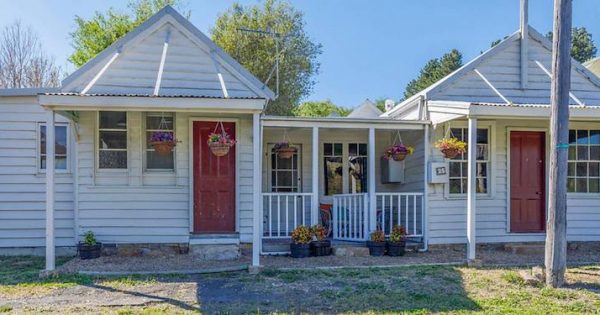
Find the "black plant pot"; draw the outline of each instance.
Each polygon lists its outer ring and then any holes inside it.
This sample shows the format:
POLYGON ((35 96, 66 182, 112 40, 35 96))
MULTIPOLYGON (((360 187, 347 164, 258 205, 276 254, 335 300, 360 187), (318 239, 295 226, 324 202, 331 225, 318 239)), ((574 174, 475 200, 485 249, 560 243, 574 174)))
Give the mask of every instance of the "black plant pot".
POLYGON ((311 254, 314 256, 327 256, 331 254, 331 244, 330 240, 323 240, 319 241, 314 241, 310 243, 311 250, 311 254))
POLYGON ((84 243, 79 243, 77 247, 78 249, 79 256, 82 260, 93 259, 100 257, 101 253, 102 244, 101 243, 97 243, 94 245, 88 245, 84 243))
POLYGON ((310 256, 310 243, 305 244, 301 244, 291 243, 290 246, 291 253, 291 257, 296 258, 305 258, 310 256))
POLYGON ((371 256, 382 256, 385 254, 386 244, 385 242, 384 242, 367 241, 367 247, 369 248, 369 252, 371 256))
POLYGON ((403 256, 405 253, 405 247, 406 243, 403 239, 403 241, 397 242, 392 242, 388 241, 387 244, 387 254, 390 256, 403 256))

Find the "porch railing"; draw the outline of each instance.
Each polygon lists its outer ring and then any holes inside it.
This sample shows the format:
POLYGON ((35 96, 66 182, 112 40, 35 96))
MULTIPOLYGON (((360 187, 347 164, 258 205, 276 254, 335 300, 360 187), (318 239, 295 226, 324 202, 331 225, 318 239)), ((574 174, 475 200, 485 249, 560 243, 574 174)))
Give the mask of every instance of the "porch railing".
POLYGON ((423 193, 376 193, 377 203, 377 226, 385 232, 386 236, 390 234, 394 225, 401 225, 405 227, 407 231, 407 236, 412 237, 423 237, 423 193))
POLYGON ((364 193, 359 194, 341 194, 333 196, 333 239, 352 241, 362 241, 366 239, 368 232, 369 206, 368 194, 364 193))
POLYGON ((273 193, 262 193, 263 203, 263 239, 278 239, 289 238, 293 229, 300 225, 310 225, 311 217, 310 218, 312 193, 295 193, 275 192, 273 193))

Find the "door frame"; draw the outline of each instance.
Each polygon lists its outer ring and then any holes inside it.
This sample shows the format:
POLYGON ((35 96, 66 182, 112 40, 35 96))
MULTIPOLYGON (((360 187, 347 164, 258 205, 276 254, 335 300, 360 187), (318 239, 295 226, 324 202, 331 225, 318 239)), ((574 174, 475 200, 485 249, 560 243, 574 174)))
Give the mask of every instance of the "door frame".
MULTIPOLYGON (((507 211, 506 216, 506 233, 513 235, 525 235, 523 236, 532 235, 545 235, 546 231, 540 232, 511 232, 511 216, 510 218, 511 209, 510 201, 511 195, 511 176, 510 172, 511 156, 511 131, 538 132, 544 132, 544 136, 545 142, 544 146, 545 152, 544 151, 545 161, 545 176, 544 180, 545 198, 544 205, 545 203, 545 213, 544 220, 547 220, 548 214, 548 204, 547 200, 548 196, 548 192, 549 154, 549 149, 548 144, 550 140, 550 137, 548 128, 542 127, 532 127, 528 128, 524 127, 506 127, 506 154, 507 166, 506 173, 507 177, 506 190, 507 191, 506 198, 506 207, 507 211)), ((546 230, 546 222, 543 223, 546 230)))
POLYGON ((193 134, 193 123, 199 121, 216 122, 220 121, 227 122, 231 122, 235 123, 236 141, 237 139, 235 154, 235 199, 236 197, 235 206, 235 233, 239 233, 240 187, 239 177, 240 163, 240 152, 239 148, 241 135, 240 130, 240 118, 224 117, 215 117, 205 116, 207 117, 190 116, 188 119, 188 168, 189 190, 189 233, 193 235, 194 227, 194 159, 193 155, 194 151, 193 134))

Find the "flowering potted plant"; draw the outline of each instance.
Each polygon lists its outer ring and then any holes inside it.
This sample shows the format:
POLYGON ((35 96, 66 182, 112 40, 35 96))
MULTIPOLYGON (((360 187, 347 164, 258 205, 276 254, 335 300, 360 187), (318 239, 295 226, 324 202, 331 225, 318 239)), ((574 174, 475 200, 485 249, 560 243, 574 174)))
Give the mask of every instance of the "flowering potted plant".
POLYGON ((279 157, 283 159, 287 159, 292 158, 293 154, 297 152, 297 148, 293 146, 287 141, 277 143, 274 145, 274 149, 277 153, 279 157))
POLYGON ((389 239, 387 243, 387 251, 389 256, 403 256, 405 252, 406 238, 406 229, 401 225, 395 225, 392 229, 389 239))
POLYGON ((463 141, 456 138, 444 138, 439 140, 435 143, 435 147, 439 149, 443 153, 444 157, 450 159, 454 158, 458 155, 466 152, 467 144, 463 141))
POLYGON ((236 140, 230 138, 228 134, 224 132, 220 133, 211 133, 208 138, 208 145, 214 155, 219 157, 227 155, 231 147, 236 144, 236 140))
POLYGON ((84 235, 83 242, 79 242, 77 246, 78 254, 82 260, 93 259, 100 257, 101 252, 102 244, 96 240, 94 233, 91 231, 87 231, 84 235))
POLYGON ((369 248, 369 252, 371 256, 383 256, 385 253, 386 242, 385 241, 385 235, 383 231, 379 229, 374 231, 370 234, 370 238, 367 242, 367 247, 369 248))
POLYGON ((414 152, 414 148, 410 146, 407 146, 402 143, 397 143, 387 148, 385 152, 384 153, 383 157, 388 160, 391 158, 395 161, 403 161, 406 157, 408 155, 412 155, 414 152))
POLYGON ((331 241, 326 239, 328 231, 322 225, 318 224, 311 227, 311 229, 313 240, 310 244, 312 256, 326 256, 330 255, 331 251, 331 241))
POLYGON ((172 152, 173 149, 178 141, 176 139, 173 132, 157 131, 152 133, 149 141, 152 146, 156 152, 160 155, 166 155, 172 152))
POLYGON ((304 225, 300 225, 293 230, 291 235, 292 241, 290 245, 291 257, 298 258, 304 258, 310 256, 310 243, 312 239, 312 234, 310 228, 304 225))

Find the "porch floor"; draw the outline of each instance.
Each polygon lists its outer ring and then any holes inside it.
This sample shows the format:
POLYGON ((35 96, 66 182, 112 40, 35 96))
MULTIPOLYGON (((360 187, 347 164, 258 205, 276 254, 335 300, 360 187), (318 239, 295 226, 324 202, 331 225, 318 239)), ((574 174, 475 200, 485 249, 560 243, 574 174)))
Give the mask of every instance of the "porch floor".
MULTIPOLYGON (((164 272, 185 273, 191 270, 200 271, 214 270, 225 267, 247 267, 251 262, 251 248, 243 248, 241 257, 237 260, 219 261, 205 261, 194 259, 193 255, 180 254, 182 255, 129 257, 107 256, 92 260, 73 259, 58 268, 58 272, 75 273, 83 271, 88 272, 118 272, 141 273, 164 272)), ((297 259, 286 256, 261 256, 261 264, 266 268, 302 268, 388 266, 424 264, 464 264, 466 255, 465 248, 463 247, 432 248, 427 252, 407 252, 405 256, 399 257, 342 257, 332 256, 297 259)), ((539 252, 535 253, 523 253, 508 251, 501 247, 485 247, 478 249, 477 256, 482 262, 484 266, 503 265, 543 265, 544 254, 539 252)), ((576 248, 570 246, 567 259, 569 264, 574 265, 600 261, 600 246, 596 245, 592 246, 583 245, 576 248)))

